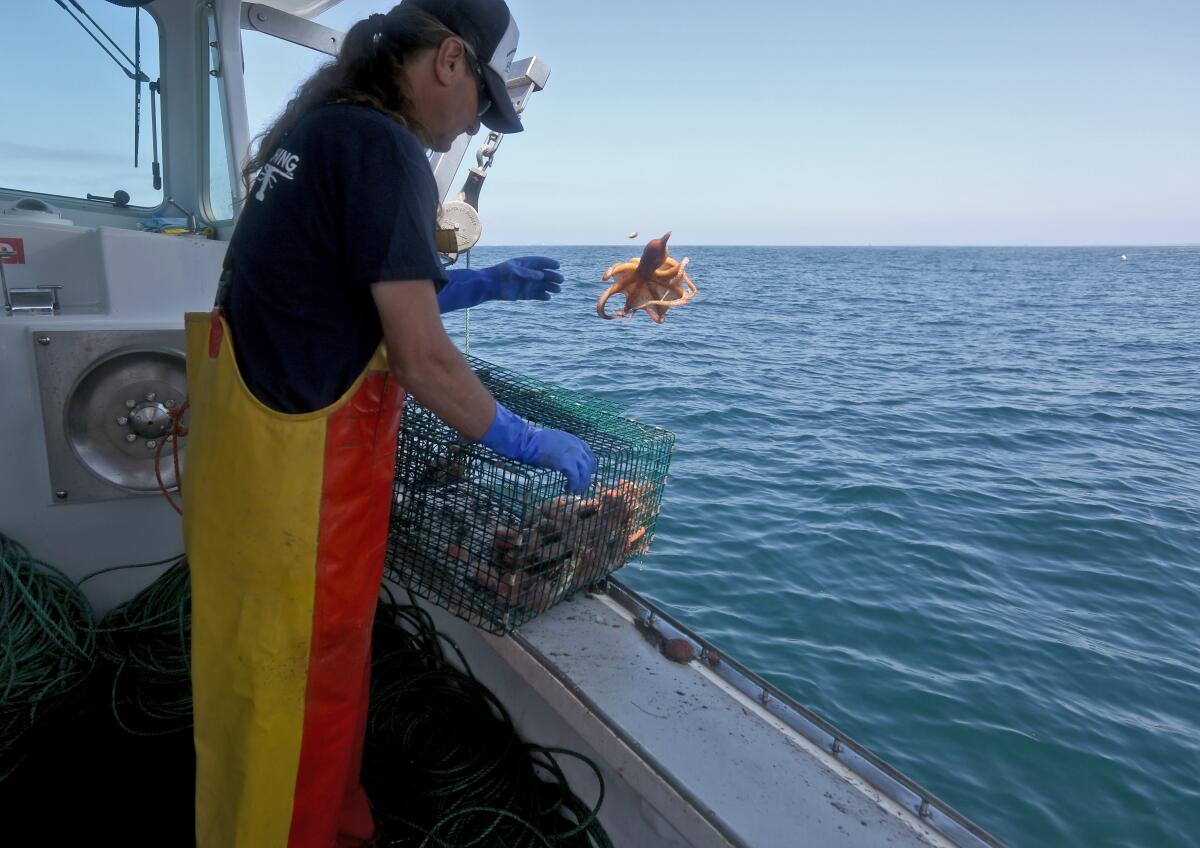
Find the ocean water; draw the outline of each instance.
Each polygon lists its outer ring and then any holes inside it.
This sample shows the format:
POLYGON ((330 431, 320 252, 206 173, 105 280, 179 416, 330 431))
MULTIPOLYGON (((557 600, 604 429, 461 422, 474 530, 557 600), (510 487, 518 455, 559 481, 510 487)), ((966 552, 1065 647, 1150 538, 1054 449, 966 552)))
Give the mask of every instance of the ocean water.
MULTIPOLYGON (((786 248, 673 246, 672 256, 689 256, 699 294, 657 326, 644 316, 602 322, 593 311, 605 267, 641 252, 634 242, 617 247, 479 248, 470 257, 474 266, 538 252, 559 258, 568 283, 550 303, 489 304, 470 313, 470 352, 487 360, 618 402, 635 418, 674 430, 679 440, 653 550, 622 572, 623 579, 1012 846, 1179 846, 1200 844, 1200 248, 786 248)), ((446 321, 460 346, 468 339, 463 315, 446 321)))

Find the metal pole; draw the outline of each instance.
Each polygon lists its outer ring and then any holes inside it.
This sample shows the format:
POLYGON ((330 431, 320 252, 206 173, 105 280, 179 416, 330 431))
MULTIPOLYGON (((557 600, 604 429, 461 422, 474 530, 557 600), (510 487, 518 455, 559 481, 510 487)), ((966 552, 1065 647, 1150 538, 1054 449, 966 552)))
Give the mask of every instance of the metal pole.
POLYGON ((3 292, 4 304, 5 313, 12 313, 12 303, 11 298, 7 284, 4 269, 5 259, 0 255, 0 288, 3 292))

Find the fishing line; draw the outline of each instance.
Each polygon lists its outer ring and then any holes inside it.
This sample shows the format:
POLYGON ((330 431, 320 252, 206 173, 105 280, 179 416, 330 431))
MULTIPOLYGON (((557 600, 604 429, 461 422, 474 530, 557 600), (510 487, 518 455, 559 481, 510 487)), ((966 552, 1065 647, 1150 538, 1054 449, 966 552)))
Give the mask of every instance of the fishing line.
MULTIPOLYGON (((469 307, 465 309, 465 330, 464 351, 468 356, 470 353, 470 326, 471 310, 469 307)), ((470 269, 470 260, 471 250, 465 252, 465 268, 470 269)))

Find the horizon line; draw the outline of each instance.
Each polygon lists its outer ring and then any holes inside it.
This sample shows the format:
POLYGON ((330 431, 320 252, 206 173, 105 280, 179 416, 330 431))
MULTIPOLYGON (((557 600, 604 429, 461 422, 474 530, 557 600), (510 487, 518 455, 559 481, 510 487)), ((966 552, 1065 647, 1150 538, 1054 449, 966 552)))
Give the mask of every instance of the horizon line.
MULTIPOLYGON (((1146 248, 1200 248, 1200 242, 1188 243, 1090 243, 1068 244, 947 244, 879 243, 733 243, 680 242, 678 244, 693 247, 768 247, 772 248, 793 247, 824 248, 918 248, 926 249, 985 248, 1020 248, 1024 249, 1063 248, 1106 248, 1130 250, 1146 248)), ((532 246, 555 247, 611 247, 615 245, 641 243, 634 240, 590 243, 578 242, 517 242, 481 245, 485 247, 528 247, 532 246)))

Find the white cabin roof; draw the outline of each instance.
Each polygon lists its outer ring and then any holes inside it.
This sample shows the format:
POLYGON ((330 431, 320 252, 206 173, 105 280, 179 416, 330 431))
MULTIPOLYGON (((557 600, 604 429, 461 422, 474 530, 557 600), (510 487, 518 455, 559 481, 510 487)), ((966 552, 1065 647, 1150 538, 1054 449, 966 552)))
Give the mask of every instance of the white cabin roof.
POLYGON ((332 7, 339 4, 343 0, 258 0, 261 4, 270 6, 290 14, 310 19, 332 7))

